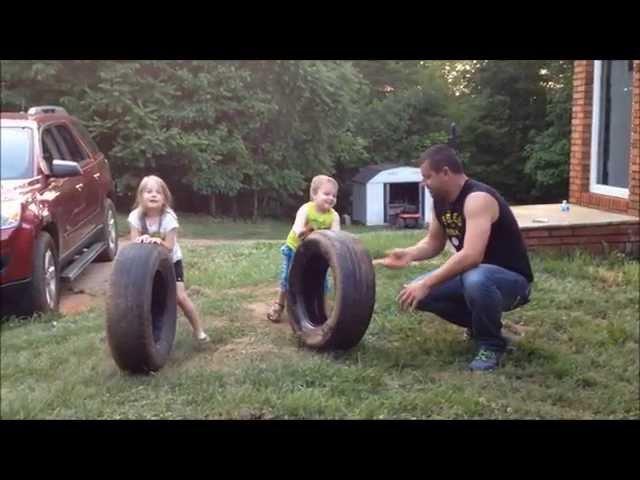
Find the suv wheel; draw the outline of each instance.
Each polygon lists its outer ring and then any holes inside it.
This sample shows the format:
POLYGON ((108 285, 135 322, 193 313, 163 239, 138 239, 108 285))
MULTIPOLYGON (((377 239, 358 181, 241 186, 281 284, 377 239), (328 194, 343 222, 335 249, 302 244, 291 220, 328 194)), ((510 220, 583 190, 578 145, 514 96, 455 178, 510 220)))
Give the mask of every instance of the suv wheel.
POLYGON ((60 283, 57 254, 52 237, 47 232, 42 232, 38 237, 36 241, 33 256, 33 275, 31 283, 31 295, 27 297, 29 304, 26 306, 29 313, 47 313, 57 311, 60 297, 60 283))
POLYGON ((113 260, 117 254, 118 246, 117 228, 116 219, 116 212, 115 207, 112 201, 106 198, 105 203, 105 214, 103 232, 103 240, 108 247, 95 259, 100 262, 108 262, 113 260))

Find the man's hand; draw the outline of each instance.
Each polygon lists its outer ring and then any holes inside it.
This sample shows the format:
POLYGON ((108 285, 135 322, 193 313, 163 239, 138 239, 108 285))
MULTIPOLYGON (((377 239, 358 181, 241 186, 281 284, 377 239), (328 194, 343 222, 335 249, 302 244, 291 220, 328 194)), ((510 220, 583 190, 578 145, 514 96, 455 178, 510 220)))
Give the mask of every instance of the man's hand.
POLYGON ((401 309, 405 310, 409 309, 413 310, 420 300, 427 297, 430 292, 431 288, 424 279, 423 280, 404 285, 404 288, 396 298, 396 300, 400 303, 401 309))
POLYGON ((410 253, 408 249, 394 249, 386 253, 388 255, 384 258, 382 263, 385 267, 393 269, 399 269, 404 268, 410 264, 412 259, 410 253))

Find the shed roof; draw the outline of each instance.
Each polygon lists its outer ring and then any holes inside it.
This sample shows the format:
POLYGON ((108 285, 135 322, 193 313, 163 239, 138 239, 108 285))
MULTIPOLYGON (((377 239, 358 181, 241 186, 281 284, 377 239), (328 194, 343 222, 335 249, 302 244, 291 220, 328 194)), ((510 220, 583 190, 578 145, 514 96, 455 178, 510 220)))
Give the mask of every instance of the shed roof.
POLYGON ((397 164, 385 163, 380 164, 372 165, 365 167, 361 168, 356 175, 352 178, 353 183, 358 183, 365 184, 367 183, 376 176, 383 171, 401 167, 404 165, 397 164))

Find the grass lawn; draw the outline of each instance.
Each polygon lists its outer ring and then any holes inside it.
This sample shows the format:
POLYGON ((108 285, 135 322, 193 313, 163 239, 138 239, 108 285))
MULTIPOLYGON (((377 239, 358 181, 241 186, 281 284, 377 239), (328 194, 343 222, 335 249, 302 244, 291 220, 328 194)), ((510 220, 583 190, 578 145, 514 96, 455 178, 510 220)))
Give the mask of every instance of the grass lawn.
MULTIPOLYGON (((98 306, 85 313, 58 318, 9 319, 1 325, 0 414, 3 419, 131 419, 306 418, 391 419, 540 418, 550 419, 639 418, 639 361, 638 354, 639 264, 618 256, 595 260, 586 254, 567 257, 532 255, 536 281, 531 304, 504 316, 509 323, 519 325, 527 332, 498 372, 477 375, 464 371, 473 353, 472 345, 462 340, 462 331, 430 314, 399 312, 394 298, 403 283, 439 263, 434 261, 395 272, 376 266, 377 301, 371 324, 362 342, 348 353, 322 355, 301 347, 286 323, 274 325, 264 319, 268 304, 275 296, 279 258, 278 245, 260 241, 248 244, 224 244, 212 246, 183 246, 187 286, 213 341, 208 347, 194 346, 186 320, 180 315, 175 346, 168 364, 154 376, 134 377, 122 374, 114 364, 104 340, 104 306, 98 306)), ((361 233, 362 240, 374 257, 391 247, 413 244, 421 232, 361 233)), ((184 237, 214 234, 221 238, 236 238, 231 225, 211 223, 201 226, 184 215, 184 237)), ((283 224, 282 229, 264 238, 281 239, 289 226, 283 224)), ((260 224, 250 235, 257 235, 269 226, 260 224)))

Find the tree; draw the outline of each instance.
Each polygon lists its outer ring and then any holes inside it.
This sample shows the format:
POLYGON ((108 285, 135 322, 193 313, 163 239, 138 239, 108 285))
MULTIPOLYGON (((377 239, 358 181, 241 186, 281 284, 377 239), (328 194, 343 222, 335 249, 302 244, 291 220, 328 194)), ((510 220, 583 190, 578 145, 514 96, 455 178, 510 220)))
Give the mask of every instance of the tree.
POLYGON ((248 78, 234 62, 170 61, 147 61, 143 62, 102 62, 98 74, 98 83, 86 88, 81 98, 66 97, 62 100, 87 122, 102 148, 109 154, 115 175, 124 182, 123 187, 130 189, 141 176, 153 170, 164 174, 172 186, 179 188, 182 183, 197 192, 212 197, 217 194, 234 196, 242 189, 243 175, 252 168, 242 136, 259 121, 261 109, 267 108, 247 90, 248 78))
POLYGON ((459 123, 461 132, 460 147, 467 161, 466 168, 469 174, 497 188, 509 200, 517 202, 529 201, 534 183, 525 172, 525 148, 529 141, 530 132, 541 128, 544 124, 547 92, 543 84, 542 70, 545 65, 545 61, 479 61, 477 67, 469 77, 468 86, 469 93, 458 97, 461 103, 459 123))
POLYGON ((530 133, 530 142, 525 149, 525 155, 527 159, 525 166, 525 172, 534 182, 533 196, 548 201, 560 201, 567 198, 570 157, 572 82, 572 69, 573 63, 569 61, 554 61, 549 63, 544 72, 545 79, 544 84, 548 92, 544 127, 539 130, 535 130, 530 133))
POLYGON ((459 126, 461 154, 470 173, 500 189, 509 199, 522 200, 560 194, 567 170, 570 83, 569 62, 529 61, 405 61, 2 61, 2 110, 22 109, 37 104, 60 104, 85 122, 110 161, 121 194, 132 193, 141 176, 154 172, 164 177, 181 199, 203 195, 215 215, 217 199, 231 199, 235 213, 240 199, 249 199, 251 218, 268 213, 290 213, 306 195, 309 179, 320 172, 337 177, 341 185, 338 209, 348 209, 350 181, 357 169, 367 164, 386 162, 412 164, 423 150, 434 143, 446 141, 452 120, 459 126))
POLYGON ((2 92, 1 101, 1 107, 3 111, 25 111, 30 107, 36 105, 59 104, 62 97, 66 95, 80 95, 83 88, 95 81, 97 66, 96 62, 86 61, 28 61, 2 60, 0 64, 2 74, 0 78, 2 92))
POLYGON ((320 173, 334 174, 338 162, 343 159, 362 154, 362 142, 352 132, 352 124, 364 84, 361 77, 350 62, 310 61, 260 61, 246 63, 245 67, 251 72, 254 88, 270 99, 271 108, 260 125, 249 133, 247 142, 251 147, 254 171, 247 183, 254 192, 254 205, 258 205, 257 196, 259 191, 267 200, 274 199, 291 208, 304 196, 311 177, 320 173))
POLYGON ((374 93, 369 104, 362 109, 358 119, 357 130, 360 138, 367 139, 367 158, 374 163, 390 162, 412 164, 418 157, 420 152, 430 145, 430 135, 437 133, 441 136, 445 133, 451 120, 449 112, 449 100, 450 94, 437 64, 415 61, 413 62, 383 62, 376 69, 365 62, 374 93), (381 93, 374 85, 385 85, 390 86, 394 89, 381 93))

